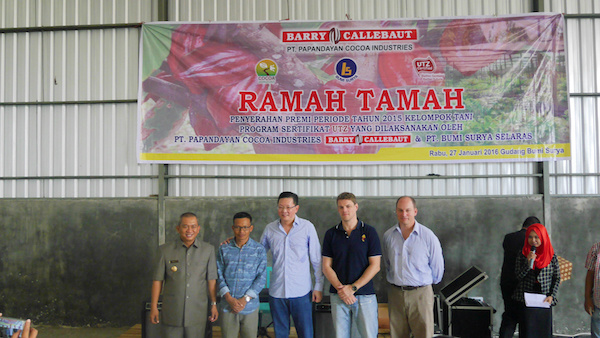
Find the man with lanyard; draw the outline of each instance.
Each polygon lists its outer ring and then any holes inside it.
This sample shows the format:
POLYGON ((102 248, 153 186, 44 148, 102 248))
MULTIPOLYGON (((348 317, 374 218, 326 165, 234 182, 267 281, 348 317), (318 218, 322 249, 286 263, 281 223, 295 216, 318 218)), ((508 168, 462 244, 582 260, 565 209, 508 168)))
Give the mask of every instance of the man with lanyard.
POLYGON ((379 238, 375 228, 359 220, 357 216, 358 205, 354 194, 346 192, 341 194, 337 197, 337 206, 342 222, 326 231, 323 243, 323 272, 326 278, 330 281, 331 307, 333 322, 337 338, 361 337, 366 338, 376 338, 378 333, 378 305, 372 279, 380 271, 381 249, 379 238))
POLYGON ((312 313, 312 302, 320 302, 322 298, 323 276, 321 269, 321 249, 317 233, 313 224, 309 221, 296 216, 299 209, 298 196, 291 192, 284 192, 279 195, 278 202, 278 214, 280 219, 270 223, 266 227, 261 238, 261 242, 267 251, 271 249, 273 260, 273 267, 269 290, 269 300, 276 338, 288 337, 290 330, 290 314, 293 319, 297 333, 299 338, 310 338, 314 336, 312 313), (310 269, 312 265, 316 285, 312 288, 310 269))
POLYGON ((425 338, 432 337, 434 333, 434 316, 433 312, 434 300, 432 285, 440 282, 443 276, 444 264, 441 245, 437 237, 432 231, 416 221, 417 209, 415 200, 407 195, 398 199, 396 205, 396 212, 398 223, 385 232, 383 240, 383 249, 386 266, 386 279, 390 284, 388 292, 388 299, 391 337, 410 337, 411 333, 416 338, 425 338))

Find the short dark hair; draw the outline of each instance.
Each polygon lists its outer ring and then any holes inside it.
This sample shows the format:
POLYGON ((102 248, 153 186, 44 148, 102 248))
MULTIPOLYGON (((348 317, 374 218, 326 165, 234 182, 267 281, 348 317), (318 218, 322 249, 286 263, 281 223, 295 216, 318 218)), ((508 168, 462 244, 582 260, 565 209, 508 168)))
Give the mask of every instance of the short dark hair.
POLYGON ((338 196, 336 202, 340 201, 341 200, 350 200, 355 204, 357 203, 356 198, 356 196, 352 193, 348 192, 344 192, 339 195, 338 196))
POLYGON ((292 192, 287 191, 281 193, 278 198, 278 201, 284 198, 292 198, 295 205, 297 205, 299 204, 298 199, 299 201, 298 195, 292 192))
POLYGON ((414 209, 418 209, 417 208, 416 202, 414 198, 410 196, 402 196, 398 198, 396 202, 396 207, 398 203, 401 199, 405 198, 408 198, 412 201, 414 209))
POLYGON ((183 219, 183 218, 192 217, 196 218, 196 220, 198 219, 196 215, 197 214, 195 214, 191 212, 186 212, 180 215, 180 216, 178 225, 180 225, 183 219))
POLYGON ((246 218, 250 220, 251 223, 252 221, 252 217, 249 213, 245 212, 237 212, 233 217, 233 221, 235 221, 235 219, 241 219, 246 218))
POLYGON ((536 217, 534 216, 530 216, 526 218, 522 226, 522 228, 527 228, 531 225, 533 224, 540 223, 541 225, 541 221, 536 217))

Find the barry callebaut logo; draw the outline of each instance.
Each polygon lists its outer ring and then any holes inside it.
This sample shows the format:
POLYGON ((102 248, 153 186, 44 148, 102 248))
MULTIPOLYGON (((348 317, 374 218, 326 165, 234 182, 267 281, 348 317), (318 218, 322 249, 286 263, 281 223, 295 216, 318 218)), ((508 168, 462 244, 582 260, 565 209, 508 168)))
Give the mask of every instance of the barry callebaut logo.
POLYGON ((330 42, 334 44, 341 42, 388 41, 388 42, 413 41, 417 41, 417 29, 363 29, 341 30, 337 28, 332 28, 328 30, 285 31, 282 32, 282 42, 287 43, 318 42, 330 42))
POLYGON ((329 41, 335 44, 338 44, 340 40, 341 36, 340 30, 337 28, 331 28, 331 29, 329 32, 329 41))

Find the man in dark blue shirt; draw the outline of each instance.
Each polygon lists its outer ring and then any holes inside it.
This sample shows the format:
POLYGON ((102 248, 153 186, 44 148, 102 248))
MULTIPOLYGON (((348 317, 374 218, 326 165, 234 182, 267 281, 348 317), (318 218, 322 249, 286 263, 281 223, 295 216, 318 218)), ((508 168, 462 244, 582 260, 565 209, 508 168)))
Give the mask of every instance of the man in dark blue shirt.
POLYGON ((354 194, 346 192, 341 194, 337 197, 337 205, 341 220, 339 224, 331 228, 326 232, 322 248, 323 264, 323 272, 325 276, 331 283, 331 307, 336 337, 341 338, 348 338, 358 334, 362 337, 377 337, 378 329, 378 305, 372 279, 379 272, 382 252, 380 242, 375 228, 359 220, 357 216, 358 205, 354 194))

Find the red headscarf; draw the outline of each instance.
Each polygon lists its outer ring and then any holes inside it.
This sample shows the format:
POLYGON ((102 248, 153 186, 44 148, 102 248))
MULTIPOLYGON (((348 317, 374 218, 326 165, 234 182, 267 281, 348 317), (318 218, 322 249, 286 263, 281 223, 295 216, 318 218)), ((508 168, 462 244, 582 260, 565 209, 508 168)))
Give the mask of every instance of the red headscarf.
POLYGON ((530 234, 530 232, 535 231, 541 241, 541 245, 537 247, 535 252, 537 256, 535 260, 534 265, 536 268, 541 269, 545 267, 549 264, 551 260, 554 255, 554 250, 550 241, 546 228, 542 224, 536 223, 531 225, 527 228, 524 246, 522 252, 524 256, 528 256, 528 255, 531 250, 531 246, 528 242, 528 238, 530 234))

